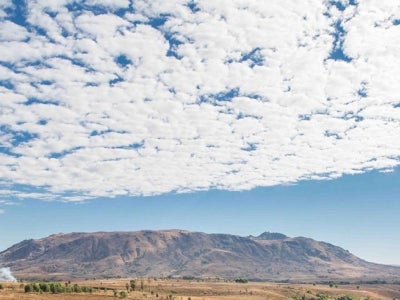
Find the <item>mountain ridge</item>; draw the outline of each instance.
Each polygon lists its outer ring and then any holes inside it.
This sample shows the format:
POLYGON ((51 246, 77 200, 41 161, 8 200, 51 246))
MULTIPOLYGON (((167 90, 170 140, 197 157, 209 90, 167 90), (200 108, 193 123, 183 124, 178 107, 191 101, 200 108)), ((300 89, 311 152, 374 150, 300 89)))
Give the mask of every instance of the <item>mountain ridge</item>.
POLYGON ((231 279, 242 277, 258 280, 289 281, 303 280, 309 281, 339 279, 356 279, 363 280, 389 278, 400 278, 400 268, 370 263, 355 256, 348 251, 334 245, 304 237, 291 237, 278 233, 265 232, 256 237, 214 233, 210 234, 176 229, 154 230, 107 232, 102 231, 92 233, 88 232, 60 233, 39 239, 25 240, 12 246, 0 253, 0 259, 5 267, 10 267, 18 278, 92 278, 149 276, 154 277, 217 277, 231 279))

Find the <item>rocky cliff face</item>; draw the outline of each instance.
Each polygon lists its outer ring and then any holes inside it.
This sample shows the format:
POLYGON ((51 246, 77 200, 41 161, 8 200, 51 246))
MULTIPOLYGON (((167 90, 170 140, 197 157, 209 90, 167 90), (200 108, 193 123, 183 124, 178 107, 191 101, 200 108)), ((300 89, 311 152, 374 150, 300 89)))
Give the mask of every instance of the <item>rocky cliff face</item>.
POLYGON ((38 240, 27 240, 15 245, 0 253, 0 258, 4 266, 11 268, 18 278, 85 278, 155 276, 183 276, 232 278, 243 277, 262 280, 294 280, 367 279, 400 278, 400 268, 373 264, 360 259, 340 247, 303 237, 289 238, 284 235, 275 233, 264 233, 257 237, 243 237, 225 234, 209 234, 176 230, 159 231, 111 232, 58 234, 38 240))

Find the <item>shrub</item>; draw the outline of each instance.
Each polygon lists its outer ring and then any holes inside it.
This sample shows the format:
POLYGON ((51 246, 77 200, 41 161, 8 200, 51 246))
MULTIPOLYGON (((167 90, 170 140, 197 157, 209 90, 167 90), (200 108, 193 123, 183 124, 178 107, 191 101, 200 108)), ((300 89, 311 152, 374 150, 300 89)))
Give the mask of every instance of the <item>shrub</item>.
POLYGON ((81 293, 82 291, 81 287, 80 287, 76 284, 74 284, 73 287, 73 292, 76 293, 81 293))
POLYGON ((345 295, 347 296, 342 296, 336 299, 339 300, 353 300, 353 297, 351 296, 349 296, 345 295))
POLYGON ((127 298, 128 295, 126 291, 120 291, 119 295, 121 299, 122 298, 127 298))
POLYGON ((48 284, 46 283, 39 283, 39 287, 40 291, 45 292, 49 292, 50 290, 50 288, 48 284))
POLYGON ((24 291, 25 293, 29 293, 33 291, 31 284, 26 284, 24 287, 24 291))
POLYGON ((40 289, 38 284, 34 283, 32 286, 33 291, 36 292, 40 292, 40 289))

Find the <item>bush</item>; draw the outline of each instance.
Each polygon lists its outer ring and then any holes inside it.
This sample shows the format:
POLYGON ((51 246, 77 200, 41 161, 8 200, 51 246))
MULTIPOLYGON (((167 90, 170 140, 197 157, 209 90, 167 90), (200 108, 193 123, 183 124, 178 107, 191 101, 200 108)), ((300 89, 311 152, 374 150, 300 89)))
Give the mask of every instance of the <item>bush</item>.
POLYGON ((128 295, 126 291, 120 291, 119 295, 121 299, 122 298, 127 298, 128 295))
POLYGON ((85 293, 92 293, 93 292, 93 288, 91 287, 89 287, 83 286, 81 289, 82 292, 85 293))
POLYGON ((25 293, 29 293, 33 291, 31 284, 28 284, 24 286, 24 289, 25 293))
POLYGON ((50 292, 50 288, 48 284, 46 283, 39 283, 39 287, 40 291, 41 291, 45 293, 50 292))
POLYGON ((82 291, 81 287, 80 287, 76 284, 74 284, 73 287, 73 292, 76 293, 81 293, 82 291))

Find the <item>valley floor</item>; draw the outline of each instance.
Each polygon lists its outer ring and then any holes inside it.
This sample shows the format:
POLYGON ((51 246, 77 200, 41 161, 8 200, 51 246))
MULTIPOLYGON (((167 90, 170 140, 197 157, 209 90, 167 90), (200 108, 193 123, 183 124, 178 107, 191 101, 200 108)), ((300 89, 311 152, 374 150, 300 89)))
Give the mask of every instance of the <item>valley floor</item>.
POLYGON ((80 300, 131 299, 162 300, 170 299, 181 300, 228 300, 251 299, 255 300, 268 299, 308 299, 335 299, 346 300, 353 299, 358 300, 371 299, 400 299, 400 285, 374 285, 370 284, 366 285, 290 284, 264 283, 242 283, 219 281, 164 279, 135 279, 134 285, 135 291, 131 290, 131 279, 88 280, 66 283, 62 282, 62 286, 69 286, 92 287, 92 293, 74 293, 70 292, 57 294, 32 292, 25 292, 25 286, 30 284, 28 282, 16 283, 1 283, 0 290, 0 300, 9 300, 14 299, 23 300, 27 299, 40 300, 62 300, 67 299, 80 300))

